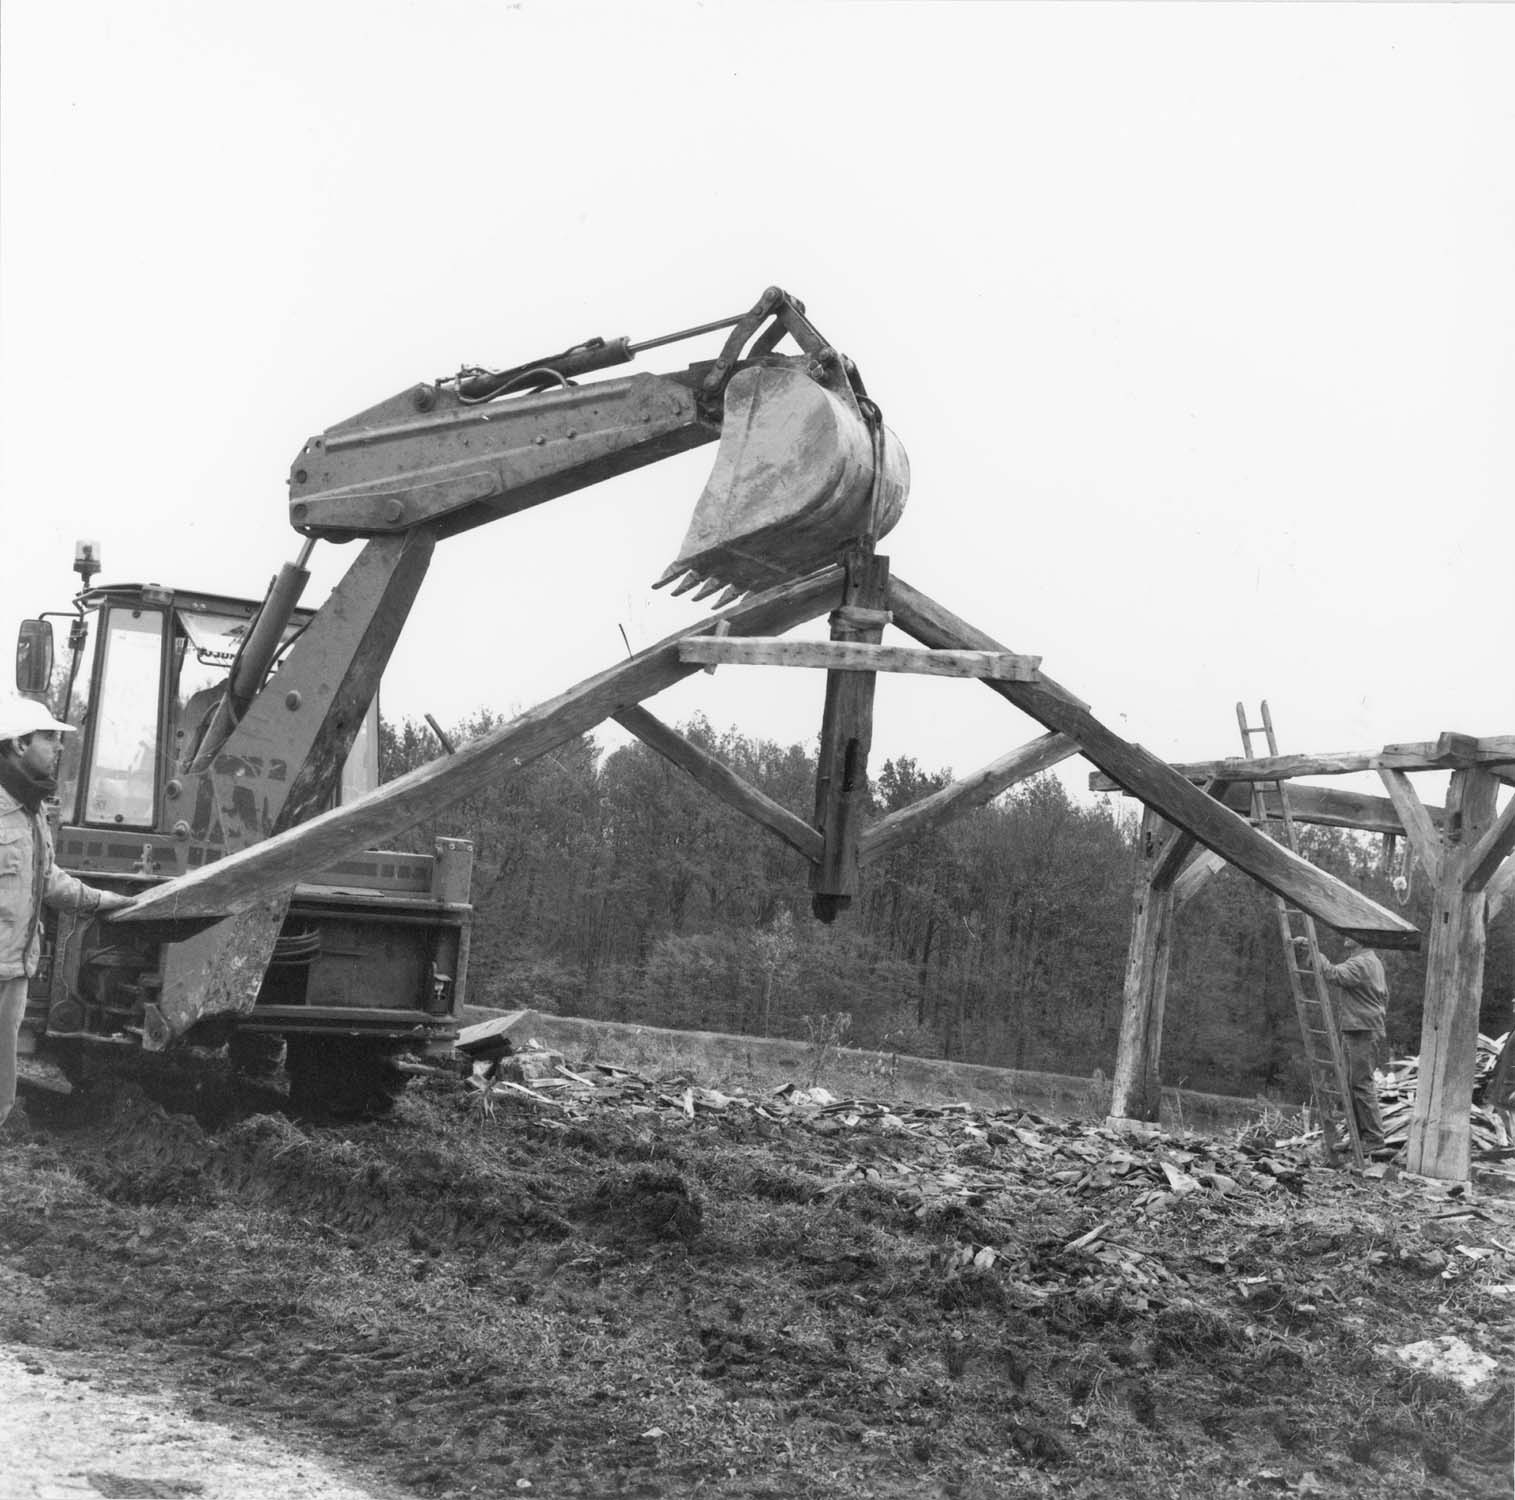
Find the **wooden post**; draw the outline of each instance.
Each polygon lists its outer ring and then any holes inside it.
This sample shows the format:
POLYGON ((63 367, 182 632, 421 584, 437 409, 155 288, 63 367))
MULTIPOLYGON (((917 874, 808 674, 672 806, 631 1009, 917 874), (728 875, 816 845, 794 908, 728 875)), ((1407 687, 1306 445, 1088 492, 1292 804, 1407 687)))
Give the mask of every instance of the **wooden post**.
MULTIPOLYGON (((1161 1090, 1160 1069, 1162 1029, 1173 931, 1175 861, 1161 858, 1167 845, 1160 835, 1168 825, 1150 806, 1144 812, 1141 834, 1140 863, 1136 874, 1131 934, 1123 990, 1122 1018, 1112 1084, 1111 1116, 1152 1122, 1159 1119, 1161 1090)), ((1181 836, 1177 829, 1170 829, 1167 843, 1181 836)))
POLYGON ((1498 781, 1486 769, 1467 767, 1453 772, 1446 805, 1441 844, 1440 868, 1427 952, 1426 983, 1418 1088, 1411 1119, 1407 1155, 1407 1170, 1424 1176, 1462 1181, 1470 1173, 1470 1119, 1484 963, 1486 894, 1476 866, 1484 854, 1480 840, 1494 827, 1498 781))
MULTIPOLYGON (((858 887, 858 853, 863 802, 866 796, 876 677, 873 672, 828 671, 817 772, 815 823, 823 838, 823 854, 811 870, 812 913, 828 924, 851 903, 858 887)), ((888 560, 864 546, 847 558, 842 605, 830 617, 832 641, 880 643, 885 622, 889 571, 888 560)))

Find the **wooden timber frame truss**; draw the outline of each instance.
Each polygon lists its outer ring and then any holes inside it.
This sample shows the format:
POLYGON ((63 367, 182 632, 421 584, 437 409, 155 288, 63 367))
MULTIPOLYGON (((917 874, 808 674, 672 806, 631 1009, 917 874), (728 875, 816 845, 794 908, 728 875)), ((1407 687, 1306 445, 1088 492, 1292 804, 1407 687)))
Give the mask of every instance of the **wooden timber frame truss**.
MULTIPOLYGON (((799 851, 809 861, 813 910, 826 921, 848 906, 859 888, 859 869, 896 847, 1078 752, 1177 831, 1185 849, 1198 844, 1337 931, 1379 948, 1418 947, 1420 935, 1411 924, 1257 831, 1225 801, 1098 721, 1082 701, 1040 671, 1040 658, 1017 655, 890 572, 889 562, 865 541, 834 566, 741 600, 563 692, 444 757, 384 785, 360 800, 327 811, 146 891, 120 920, 172 938, 246 912, 316 871, 415 825, 611 718, 693 776, 701 786, 799 851), (745 662, 822 668, 827 674, 814 819, 809 822, 780 805, 648 712, 643 701, 702 670, 745 662), (972 678, 1044 726, 1046 733, 949 786, 864 828, 875 681, 880 671, 972 678), (831 640, 786 642, 776 637, 823 614, 829 618, 831 640), (882 644, 882 631, 891 624, 919 644, 914 648, 882 644)), ((1176 844, 1164 863, 1177 873, 1176 844)))
MULTIPOLYGON (((1388 797, 1291 784, 1287 797, 1294 820, 1404 838, 1435 891, 1428 942, 1419 1077, 1407 1148, 1406 1170, 1428 1177, 1465 1182, 1470 1173, 1470 1124, 1487 925, 1515 889, 1515 797, 1497 813, 1500 784, 1515 786, 1515 735, 1479 738, 1446 732, 1433 741, 1392 744, 1371 752, 1287 755, 1173 765, 1171 770, 1225 805, 1245 810, 1258 783, 1376 771, 1388 797), (1414 772, 1451 772, 1446 807, 1427 806, 1409 779, 1414 772)), ((1158 1119, 1162 1023, 1175 914, 1224 863, 1149 803, 1144 814, 1111 1104, 1113 1118, 1158 1119)), ((1105 771, 1090 778, 1093 791, 1130 790, 1105 771)), ((1266 814, 1279 816, 1272 798, 1266 814)))

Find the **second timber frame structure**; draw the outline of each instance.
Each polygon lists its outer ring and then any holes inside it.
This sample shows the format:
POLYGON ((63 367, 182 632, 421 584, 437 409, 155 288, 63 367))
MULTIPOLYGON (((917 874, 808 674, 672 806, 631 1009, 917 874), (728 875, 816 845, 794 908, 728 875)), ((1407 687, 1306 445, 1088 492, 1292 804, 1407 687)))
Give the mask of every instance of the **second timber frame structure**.
MULTIPOLYGON (((1237 809, 1247 808, 1257 784, 1370 772, 1382 780, 1388 797, 1291 784, 1288 796, 1295 821, 1404 837, 1435 890, 1427 952, 1419 1079, 1404 1165, 1422 1176, 1463 1182, 1471 1171, 1470 1121, 1487 926, 1515 889, 1515 798, 1499 813, 1496 802, 1501 785, 1515 786, 1515 735, 1482 737, 1447 732, 1430 741, 1391 744, 1374 751, 1225 759, 1171 766, 1173 772, 1237 809), (1427 806, 1410 780, 1413 773, 1451 772, 1445 807, 1427 806)), ((1157 1119, 1163 1011, 1175 913, 1221 865, 1149 803, 1144 821, 1111 1107, 1112 1116, 1141 1120, 1157 1119)), ((1120 779, 1099 773, 1089 783, 1097 792, 1123 789, 1120 779)))

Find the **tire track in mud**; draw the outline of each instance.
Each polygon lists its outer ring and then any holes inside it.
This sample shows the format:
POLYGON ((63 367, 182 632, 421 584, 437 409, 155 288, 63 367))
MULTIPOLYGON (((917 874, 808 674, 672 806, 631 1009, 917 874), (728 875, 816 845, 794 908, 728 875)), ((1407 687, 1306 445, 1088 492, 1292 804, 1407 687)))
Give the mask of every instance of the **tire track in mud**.
MULTIPOLYGON (((1194 1196, 1159 1217, 1141 1217, 1129 1187, 1067 1184, 1056 1153, 1009 1135, 996 1154, 964 1124, 908 1135, 756 1123, 742 1112, 706 1117, 607 1105, 573 1120, 513 1112, 470 1123, 459 1092, 425 1083, 381 1123, 307 1128, 282 1115, 270 1094, 197 1086, 176 1094, 169 1075, 110 1082, 45 1120, 25 1145, 0 1142, 0 1255, 36 1292, 0 1321, 0 1342, 98 1358, 174 1389, 183 1410, 285 1433, 379 1473, 409 1494, 435 1497, 531 1490, 556 1497, 711 1493, 744 1500, 945 1494, 1245 1496, 1260 1468, 1329 1496, 1398 1500, 1407 1471, 1427 1498, 1472 1494, 1508 1453, 1502 1412, 1470 1412, 1384 1373, 1373 1346, 1436 1313, 1435 1241, 1467 1231, 1430 1225, 1395 1255, 1360 1265, 1358 1215, 1385 1211, 1366 1186, 1300 1176, 1297 1194, 1194 1196), (1147 1281, 1163 1271, 1157 1296, 1128 1297, 1079 1246, 1095 1221, 1145 1245, 1147 1281), (919 1201, 888 1182, 908 1166, 982 1184, 971 1203, 919 1201), (1278 1299, 1238 1301, 1234 1281, 1270 1272, 1278 1299), (1305 1317, 1292 1312, 1328 1273, 1341 1287, 1305 1317), (864 1181, 859 1160, 890 1168, 864 1181), (1444 1440, 1455 1416, 1461 1449, 1444 1440)), ((1098 1133, 1072 1124, 1045 1131, 1084 1158, 1098 1133)))

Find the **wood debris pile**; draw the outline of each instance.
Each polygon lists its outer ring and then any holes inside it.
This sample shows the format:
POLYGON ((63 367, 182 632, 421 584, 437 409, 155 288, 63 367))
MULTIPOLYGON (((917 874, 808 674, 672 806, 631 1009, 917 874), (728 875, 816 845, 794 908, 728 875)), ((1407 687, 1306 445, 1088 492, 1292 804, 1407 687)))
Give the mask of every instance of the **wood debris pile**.
MULTIPOLYGON (((1417 1055, 1394 1059, 1378 1076, 1380 1105, 1385 1128, 1386 1145, 1403 1146, 1407 1143, 1410 1119, 1418 1085, 1420 1059, 1417 1055)), ((1475 1102, 1471 1108, 1471 1153, 1475 1162, 1494 1163, 1515 1159, 1515 1125, 1507 1108, 1494 1108, 1491 1102, 1475 1102)), ((1479 1034, 1474 1091, 1475 1099, 1484 1098, 1502 1049, 1507 1043, 1507 1037, 1493 1038, 1479 1034)))

